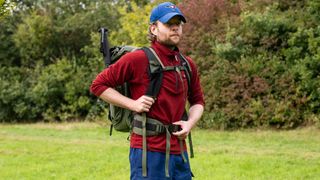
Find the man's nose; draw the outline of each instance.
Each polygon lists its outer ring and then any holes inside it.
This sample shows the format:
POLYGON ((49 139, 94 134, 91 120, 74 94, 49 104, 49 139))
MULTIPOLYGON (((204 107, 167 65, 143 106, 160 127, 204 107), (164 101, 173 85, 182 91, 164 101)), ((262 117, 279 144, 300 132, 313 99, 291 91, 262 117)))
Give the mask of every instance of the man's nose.
POLYGON ((170 27, 172 31, 178 31, 179 27, 179 25, 173 24, 174 25, 170 25, 172 26, 170 27))

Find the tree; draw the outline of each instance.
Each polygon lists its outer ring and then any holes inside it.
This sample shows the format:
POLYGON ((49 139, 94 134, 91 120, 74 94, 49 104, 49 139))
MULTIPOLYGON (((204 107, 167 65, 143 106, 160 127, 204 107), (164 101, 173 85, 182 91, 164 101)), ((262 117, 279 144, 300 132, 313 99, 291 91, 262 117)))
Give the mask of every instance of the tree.
POLYGON ((16 30, 16 26, 20 21, 20 17, 15 15, 11 13, 14 9, 15 5, 13 2, 9 1, 1 1, 2 4, 0 8, 0 27, 1 25, 0 32, 0 66, 8 66, 15 65, 19 66, 20 64, 20 60, 19 51, 16 47, 12 38, 12 36, 15 32, 16 30))
POLYGON ((9 13, 13 6, 13 3, 9 1, 5 0, 0 0, 0 20, 9 14, 9 13))
POLYGON ((152 9, 152 7, 150 4, 142 7, 137 6, 135 3, 131 3, 131 10, 128 10, 127 6, 118 8, 121 15, 120 20, 119 20, 121 28, 116 31, 111 32, 111 43, 114 45, 131 45, 139 47, 150 45, 147 39, 148 28, 149 22, 149 16, 152 9))
POLYGON ((17 29, 13 36, 14 41, 22 58, 23 65, 33 67, 39 60, 45 64, 49 64, 54 62, 56 58, 67 57, 81 57, 85 54, 80 50, 90 43, 90 36, 91 32, 96 32, 101 27, 107 27, 112 30, 118 28, 118 12, 114 9, 112 4, 97 0, 95 1, 82 1, 80 2, 75 0, 64 4, 63 1, 55 1, 45 2, 38 0, 40 1, 30 2, 32 5, 26 2, 19 1, 18 3, 20 10, 24 9, 25 13, 21 13, 22 22, 17 25, 17 29))

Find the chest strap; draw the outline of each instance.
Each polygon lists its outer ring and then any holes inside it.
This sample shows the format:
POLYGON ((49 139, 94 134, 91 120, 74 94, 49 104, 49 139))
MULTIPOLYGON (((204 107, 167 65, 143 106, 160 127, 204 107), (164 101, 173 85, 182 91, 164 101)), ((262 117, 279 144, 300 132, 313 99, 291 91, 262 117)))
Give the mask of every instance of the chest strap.
MULTIPOLYGON (((157 120, 152 118, 146 117, 146 113, 142 113, 142 115, 135 114, 133 122, 133 132, 136 134, 141 135, 143 139, 142 156, 142 174, 145 178, 147 175, 147 146, 146 137, 149 136, 154 136, 166 133, 166 150, 165 171, 166 177, 170 177, 169 174, 169 167, 170 145, 170 140, 172 132, 175 132, 181 130, 180 126, 172 124, 170 125, 165 125, 161 122, 157 120)), ((183 152, 183 140, 179 140, 181 156, 182 156, 184 162, 187 163, 187 160, 183 152)))

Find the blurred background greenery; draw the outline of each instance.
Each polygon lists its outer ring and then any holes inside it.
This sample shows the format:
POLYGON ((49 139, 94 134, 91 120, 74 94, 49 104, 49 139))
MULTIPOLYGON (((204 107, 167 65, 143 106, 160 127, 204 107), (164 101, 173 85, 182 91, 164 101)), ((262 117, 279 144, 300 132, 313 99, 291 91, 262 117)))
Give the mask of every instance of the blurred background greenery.
MULTIPOLYGON (((230 129, 247 128, 269 128, 286 129, 312 125, 320 128, 320 2, 316 0, 206 0, 177 0, 173 2, 178 5, 187 18, 187 22, 184 26, 184 37, 180 47, 181 51, 195 60, 199 70, 206 101, 205 114, 198 124, 200 128, 230 129)), ((147 33, 149 15, 154 5, 162 1, 137 0, 133 1, 123 0, 16 0, 2 0, 0 12, 0 122, 14 122, 61 121, 106 119, 106 105, 89 92, 89 86, 95 77, 104 67, 103 59, 99 51, 99 27, 108 27, 110 34, 109 38, 111 45, 121 45, 148 46, 147 33)))

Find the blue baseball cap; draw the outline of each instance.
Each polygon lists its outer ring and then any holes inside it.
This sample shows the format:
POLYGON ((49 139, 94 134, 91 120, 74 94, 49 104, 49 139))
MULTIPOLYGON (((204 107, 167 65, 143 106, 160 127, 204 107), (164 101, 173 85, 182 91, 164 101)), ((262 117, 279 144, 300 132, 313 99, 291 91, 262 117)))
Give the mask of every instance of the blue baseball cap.
POLYGON ((177 6, 170 2, 165 2, 160 4, 152 10, 150 18, 150 23, 153 23, 159 20, 159 21, 163 23, 167 23, 172 17, 176 16, 180 16, 181 20, 185 23, 186 23, 186 20, 184 16, 177 6))

